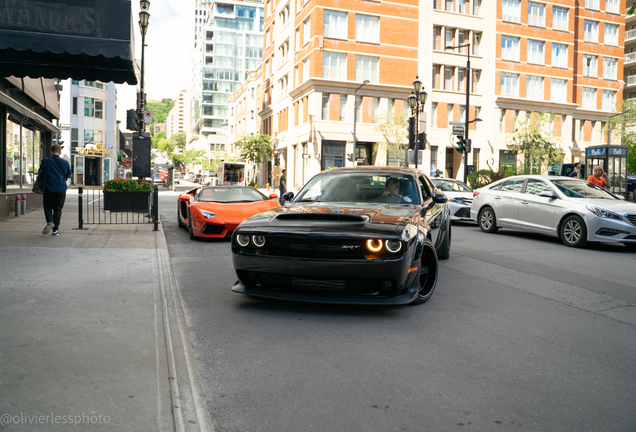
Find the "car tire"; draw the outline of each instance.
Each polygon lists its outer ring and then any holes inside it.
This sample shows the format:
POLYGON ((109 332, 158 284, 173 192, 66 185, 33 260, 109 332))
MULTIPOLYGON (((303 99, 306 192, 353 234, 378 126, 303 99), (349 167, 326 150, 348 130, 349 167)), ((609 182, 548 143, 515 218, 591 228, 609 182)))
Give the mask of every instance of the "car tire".
POLYGON ((416 299, 410 304, 415 305, 419 305, 428 301, 432 296, 436 286, 438 275, 438 257, 434 247, 431 242, 427 239, 423 247, 422 255, 420 260, 419 273, 419 289, 416 299))
POLYGON ((559 232, 561 240, 566 246, 579 248, 584 247, 587 243, 587 228, 582 218, 576 215, 571 215, 566 217, 561 224, 559 232))
POLYGON ((636 243, 623 243, 627 248, 628 250, 632 251, 636 251, 636 243))
POLYGON ((180 228, 185 228, 185 226, 182 222, 181 220, 181 216, 179 206, 178 204, 177 214, 178 226, 180 228))
POLYGON ((438 259, 443 260, 450 258, 451 242, 452 234, 451 229, 451 225, 450 220, 446 229, 444 233, 444 238, 439 248, 436 252, 437 252, 438 259))
POLYGON ((498 228, 496 224, 496 217, 494 211, 491 207, 487 206, 481 209, 478 215, 478 223, 480 228, 483 232, 490 233, 494 233, 498 231, 498 228))
POLYGON ((188 220, 189 222, 188 227, 189 235, 191 240, 195 240, 196 238, 196 237, 193 232, 193 227, 191 214, 192 213, 188 212, 188 220))

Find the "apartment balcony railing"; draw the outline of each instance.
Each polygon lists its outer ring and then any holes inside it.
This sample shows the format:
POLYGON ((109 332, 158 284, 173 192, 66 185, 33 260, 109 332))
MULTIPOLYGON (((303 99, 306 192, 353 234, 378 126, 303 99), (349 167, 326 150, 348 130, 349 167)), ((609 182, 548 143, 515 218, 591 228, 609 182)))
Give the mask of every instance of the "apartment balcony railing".
POLYGON ((627 75, 625 79, 625 85, 628 86, 632 86, 636 85, 636 75, 627 75))
POLYGON ((624 55, 624 66, 628 65, 628 64, 636 62, 636 52, 630 52, 624 55))
POLYGON ((626 101, 630 103, 636 103, 636 98, 627 98, 629 99, 624 99, 624 101, 626 101))
POLYGON ((625 42, 628 42, 633 40, 636 39, 636 29, 633 29, 625 31, 625 42))

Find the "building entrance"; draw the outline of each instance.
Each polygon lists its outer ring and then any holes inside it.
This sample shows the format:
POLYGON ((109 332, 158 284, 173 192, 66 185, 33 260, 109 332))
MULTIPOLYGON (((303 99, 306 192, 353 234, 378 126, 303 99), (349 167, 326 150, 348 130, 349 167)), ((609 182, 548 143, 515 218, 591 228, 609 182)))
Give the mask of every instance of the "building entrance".
POLYGON ((85 157, 85 186, 96 186, 101 185, 100 170, 100 158, 85 157))

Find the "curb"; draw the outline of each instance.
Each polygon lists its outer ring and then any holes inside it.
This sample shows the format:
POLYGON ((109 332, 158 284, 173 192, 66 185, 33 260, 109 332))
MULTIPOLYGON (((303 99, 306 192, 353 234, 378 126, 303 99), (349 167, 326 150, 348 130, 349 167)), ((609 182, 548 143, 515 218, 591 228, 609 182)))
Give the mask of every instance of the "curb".
POLYGON ((172 269, 162 224, 160 222, 162 243, 161 248, 155 249, 153 260, 157 269, 159 298, 155 297, 155 305, 157 349, 157 379, 159 395, 158 400, 158 423, 161 431, 194 432, 213 432, 214 428, 208 412, 204 394, 196 364, 196 361, 189 336, 180 296, 172 269), (165 347, 165 357, 160 350, 165 347), (163 371, 167 372, 167 376, 163 375, 163 371))

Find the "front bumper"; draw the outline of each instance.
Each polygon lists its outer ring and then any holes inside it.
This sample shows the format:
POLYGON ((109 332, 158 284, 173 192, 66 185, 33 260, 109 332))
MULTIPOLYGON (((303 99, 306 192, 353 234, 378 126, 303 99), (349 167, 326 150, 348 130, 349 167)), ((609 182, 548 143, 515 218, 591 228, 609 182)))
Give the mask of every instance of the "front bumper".
POLYGON ((592 215, 586 215, 586 222, 588 233, 588 241, 595 242, 618 243, 636 243, 636 226, 629 222, 625 221, 620 221, 608 218, 602 218, 592 215))

